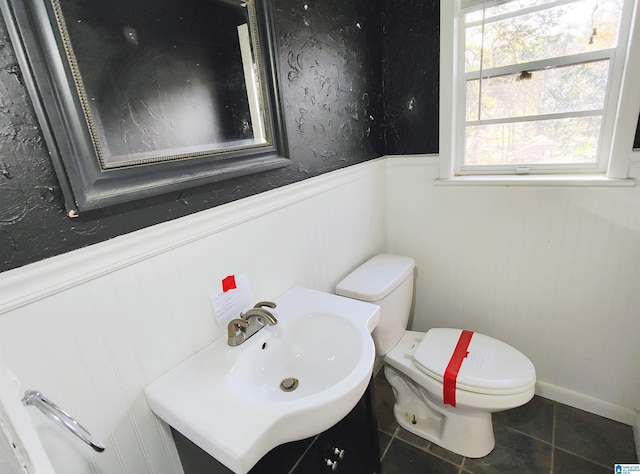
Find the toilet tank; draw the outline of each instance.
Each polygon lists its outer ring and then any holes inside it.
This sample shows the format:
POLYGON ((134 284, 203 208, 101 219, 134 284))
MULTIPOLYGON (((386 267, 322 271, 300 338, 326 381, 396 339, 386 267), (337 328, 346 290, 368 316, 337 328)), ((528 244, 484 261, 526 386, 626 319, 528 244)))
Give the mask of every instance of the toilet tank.
POLYGON ((407 328, 413 292, 413 271, 416 263, 413 258, 403 256, 387 254, 378 254, 356 269, 341 281, 335 288, 338 295, 373 303, 380 306, 380 321, 372 334, 378 355, 383 355, 390 351, 400 339, 407 328))

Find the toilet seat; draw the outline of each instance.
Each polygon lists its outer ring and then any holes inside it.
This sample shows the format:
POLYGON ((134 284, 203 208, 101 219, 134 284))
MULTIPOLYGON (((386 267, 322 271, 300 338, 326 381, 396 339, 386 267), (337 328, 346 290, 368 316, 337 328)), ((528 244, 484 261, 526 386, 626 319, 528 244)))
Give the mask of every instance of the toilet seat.
MULTIPOLYGON (((468 355, 464 360, 457 375, 456 384, 456 389, 474 393, 504 395, 519 393, 529 389, 536 379, 535 368, 529 359, 516 349, 501 341, 479 333, 474 333, 468 348, 468 355)), ((462 330, 450 328, 435 328, 428 331, 415 349, 412 358, 416 367, 425 374, 434 379, 443 382, 445 371, 461 334, 462 330)))
POLYGON ((456 408, 444 404, 443 393, 444 384, 442 375, 438 378, 436 374, 430 374, 418 366, 413 357, 416 350, 425 337, 426 333, 407 330, 396 346, 384 356, 384 362, 387 367, 399 372, 414 384, 417 391, 424 391, 438 406, 440 411, 450 409, 458 413, 468 410, 485 410, 489 412, 502 411, 522 405, 530 400, 534 393, 536 379, 532 379, 529 385, 509 391, 501 390, 480 389, 473 387, 457 387, 456 394, 456 408))

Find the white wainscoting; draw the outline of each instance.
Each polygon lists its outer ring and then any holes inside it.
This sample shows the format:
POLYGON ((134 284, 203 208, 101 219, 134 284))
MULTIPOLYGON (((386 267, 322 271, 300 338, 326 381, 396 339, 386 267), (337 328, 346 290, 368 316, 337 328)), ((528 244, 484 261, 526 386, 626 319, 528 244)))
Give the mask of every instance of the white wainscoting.
POLYGON ((640 460, 640 412, 639 410, 636 414, 633 426, 633 430, 636 448, 636 451, 638 459, 640 460))
POLYGON ((57 473, 152 474, 183 472, 167 427, 156 419, 147 406, 142 390, 149 382, 226 332, 218 325, 209 300, 210 293, 220 290, 221 279, 230 274, 247 274, 255 300, 275 298, 296 284, 329 292, 354 267, 386 247, 384 161, 374 160, 126 235, 93 246, 0 274, 0 360, 15 376, 24 389, 37 389, 72 414, 108 447, 103 454, 95 453, 30 407, 28 412, 57 473))
MULTIPOLYGON (((388 157, 341 170, 134 233, 0 275, 0 362, 13 372, 24 389, 37 388, 74 415, 108 445, 105 453, 96 455, 31 408, 27 409, 55 468, 61 473, 150 474, 181 473, 181 468, 170 434, 148 409, 141 390, 149 382, 225 332, 216 322, 208 297, 227 274, 248 274, 255 300, 274 298, 296 284, 328 291, 352 269, 376 252, 389 251, 413 256, 417 263, 416 292, 411 326, 418 331, 437 326, 465 327, 503 339, 528 355, 537 367, 539 394, 634 426, 638 437, 640 402, 640 291, 640 188, 520 187, 462 187, 432 186, 438 175, 438 157, 388 157)), ((634 163, 633 173, 640 178, 640 163, 634 163)))
MULTIPOLYGON (((632 425, 640 406, 640 250, 640 188, 471 186, 467 187, 433 186, 438 174, 438 156, 387 157, 388 242, 390 251, 414 256, 417 266, 416 292, 412 324, 415 331, 440 326, 464 327, 496 337, 516 347, 531 358, 536 367, 541 395, 632 425)), ((637 180, 640 168, 635 166, 632 173, 637 180)))

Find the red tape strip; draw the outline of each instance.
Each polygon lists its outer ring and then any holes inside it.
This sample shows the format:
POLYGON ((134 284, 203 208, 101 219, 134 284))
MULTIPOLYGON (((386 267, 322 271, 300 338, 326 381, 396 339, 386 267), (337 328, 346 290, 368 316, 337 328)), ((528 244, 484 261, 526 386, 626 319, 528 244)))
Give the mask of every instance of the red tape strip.
POLYGON ((469 354, 467 350, 472 337, 474 333, 471 331, 463 330, 460 335, 456 346, 444 374, 443 393, 443 399, 444 403, 456 407, 456 384, 458 373, 463 362, 463 361, 469 354))
POLYGON ((236 289, 237 287, 234 274, 226 277, 222 280, 222 286, 223 292, 226 292, 233 289, 236 289))

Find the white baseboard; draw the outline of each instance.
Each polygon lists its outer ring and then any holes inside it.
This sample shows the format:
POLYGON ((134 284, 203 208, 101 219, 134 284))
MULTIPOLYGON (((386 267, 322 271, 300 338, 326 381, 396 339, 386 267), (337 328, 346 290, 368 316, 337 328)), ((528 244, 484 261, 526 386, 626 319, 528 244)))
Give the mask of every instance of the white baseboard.
POLYGON ((640 412, 636 412, 636 414, 633 426, 633 431, 636 449, 637 457, 637 459, 640 463, 640 412))
POLYGON ((636 446, 638 446, 638 442, 640 427, 640 416, 636 410, 611 403, 577 392, 542 381, 536 381, 536 395, 553 400, 585 411, 611 419, 634 427, 636 446))

